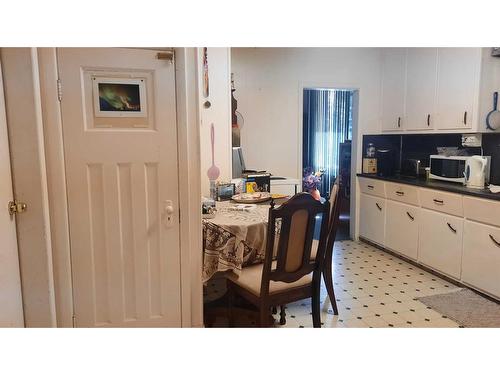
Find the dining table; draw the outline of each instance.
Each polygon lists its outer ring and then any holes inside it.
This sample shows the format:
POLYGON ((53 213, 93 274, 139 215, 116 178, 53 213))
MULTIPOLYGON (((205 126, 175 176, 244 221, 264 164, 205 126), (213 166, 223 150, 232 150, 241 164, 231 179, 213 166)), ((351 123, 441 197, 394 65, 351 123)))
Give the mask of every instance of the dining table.
POLYGON ((259 204, 237 204, 229 201, 216 202, 216 212, 214 218, 203 218, 203 282, 206 282, 218 272, 232 271, 239 275, 243 267, 264 262, 267 229, 270 201, 259 204))

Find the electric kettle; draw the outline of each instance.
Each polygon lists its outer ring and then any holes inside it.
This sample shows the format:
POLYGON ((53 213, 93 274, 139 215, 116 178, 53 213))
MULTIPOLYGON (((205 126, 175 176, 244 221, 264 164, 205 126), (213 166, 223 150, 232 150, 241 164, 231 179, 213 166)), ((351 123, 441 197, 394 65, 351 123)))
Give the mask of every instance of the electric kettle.
POLYGON ((489 161, 488 157, 485 157, 476 155, 470 157, 466 160, 464 176, 465 176, 465 183, 467 187, 474 188, 482 189, 485 187, 485 183, 489 180, 489 170, 487 170, 489 166, 489 161))

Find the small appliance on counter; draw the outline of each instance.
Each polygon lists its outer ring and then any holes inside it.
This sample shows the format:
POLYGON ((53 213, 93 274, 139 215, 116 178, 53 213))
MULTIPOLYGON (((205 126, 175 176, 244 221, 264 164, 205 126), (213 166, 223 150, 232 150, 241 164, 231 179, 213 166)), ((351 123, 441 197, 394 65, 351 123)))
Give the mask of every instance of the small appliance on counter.
POLYGON ((435 155, 430 155, 430 179, 434 179, 446 181, 450 182, 465 183, 465 166, 466 160, 471 156, 457 156, 435 155))
POLYGON ((376 151, 377 169, 377 175, 385 177, 394 175, 394 154, 392 149, 380 149, 376 151))
POLYGON ((365 156, 363 159, 362 168, 362 172, 368 174, 376 174, 377 172, 377 159, 375 158, 376 152, 375 145, 374 147, 373 143, 369 143, 366 151, 365 156))
POLYGON ((484 189, 486 184, 489 183, 491 157, 487 156, 482 156, 477 155, 469 157, 466 161, 465 166, 464 178, 465 176, 465 183, 467 187, 479 189, 484 189))

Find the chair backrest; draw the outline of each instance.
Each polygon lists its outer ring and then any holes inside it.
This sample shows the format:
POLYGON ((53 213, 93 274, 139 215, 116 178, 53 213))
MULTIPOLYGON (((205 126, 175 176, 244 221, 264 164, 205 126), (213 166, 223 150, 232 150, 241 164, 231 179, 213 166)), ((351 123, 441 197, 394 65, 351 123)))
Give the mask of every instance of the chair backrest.
POLYGON ((330 211, 328 227, 328 231, 326 243, 325 253, 327 261, 331 261, 335 239, 337 230, 339 223, 340 210, 341 206, 340 195, 340 187, 339 178, 337 178, 332 187, 330 196, 329 201, 331 205, 330 207, 330 211))
POLYGON ((269 218, 267 234, 267 242, 261 288, 261 295, 268 294, 269 281, 293 282, 314 271, 321 271, 328 228, 329 216, 329 202, 321 203, 307 193, 298 193, 276 209, 272 203, 269 212, 269 218), (315 259, 311 259, 311 250, 315 227, 320 215, 322 218, 321 223, 320 240, 318 248, 318 254, 315 259), (272 267, 275 245, 277 221, 280 221, 279 236, 276 251, 276 268, 272 267))

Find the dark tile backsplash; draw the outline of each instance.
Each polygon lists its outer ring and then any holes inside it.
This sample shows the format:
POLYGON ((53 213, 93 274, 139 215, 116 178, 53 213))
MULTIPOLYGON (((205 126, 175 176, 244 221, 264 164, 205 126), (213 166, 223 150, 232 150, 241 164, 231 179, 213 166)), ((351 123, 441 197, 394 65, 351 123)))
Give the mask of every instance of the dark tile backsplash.
MULTIPOLYGON (((363 135, 363 156, 365 155, 368 144, 373 143, 376 149, 388 148, 393 150, 394 160, 394 170, 399 173, 402 159, 419 159, 424 166, 429 166, 429 156, 433 154, 437 154, 437 147, 457 147, 462 148, 461 143, 461 134, 419 134, 383 135, 363 135)), ((494 184, 500 185, 500 133, 490 134, 485 132, 482 137, 483 151, 484 155, 491 156, 491 170, 490 181, 494 184)), ((481 153, 481 148, 467 148, 468 152, 472 155, 481 153)))

